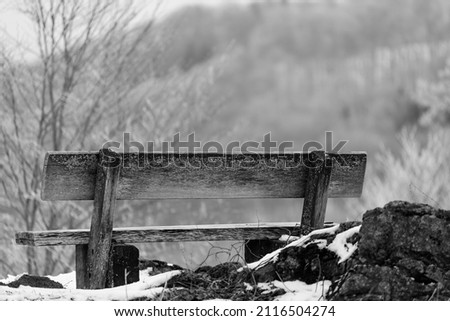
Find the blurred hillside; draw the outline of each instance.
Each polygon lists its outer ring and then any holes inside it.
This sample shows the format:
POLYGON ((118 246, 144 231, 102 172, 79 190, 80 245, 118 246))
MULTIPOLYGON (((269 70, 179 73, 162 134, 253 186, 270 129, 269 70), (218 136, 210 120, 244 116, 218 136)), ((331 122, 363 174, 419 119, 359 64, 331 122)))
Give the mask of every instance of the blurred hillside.
MULTIPOLYGON (((444 1, 424 1, 402 0, 394 3, 390 1, 349 1, 342 5, 312 4, 293 4, 259 3, 248 6, 233 6, 222 8, 191 7, 180 10, 165 21, 156 37, 167 40, 167 47, 156 64, 159 75, 163 76, 176 69, 186 74, 216 59, 222 59, 221 72, 212 89, 214 100, 224 102, 219 112, 206 124, 202 123, 183 130, 199 133, 204 140, 218 135, 224 141, 236 139, 242 140, 259 139, 270 130, 277 140, 293 140, 299 150, 305 142, 313 139, 323 141, 326 129, 334 132, 336 140, 345 139, 351 141, 346 147, 351 150, 366 150, 371 153, 377 150, 381 144, 396 147, 394 136, 404 125, 416 123, 421 111, 419 105, 410 97, 418 78, 433 76, 444 65, 449 45, 445 37, 449 22, 446 16, 450 5, 444 1)), ((132 96, 143 96, 152 86, 151 82, 146 86, 144 82, 132 96)))
MULTIPOLYGON (((334 131, 334 141, 348 140, 345 151, 363 150, 369 152, 369 167, 375 163, 374 155, 389 150, 396 154, 402 149, 398 137, 402 128, 416 126, 426 107, 415 96, 417 81, 435 79, 438 73, 446 64, 450 50, 450 40, 448 36, 450 2, 442 0, 425 1, 417 0, 402 0, 393 2, 388 0, 356 0, 341 2, 294 3, 279 1, 260 2, 243 6, 207 7, 195 6, 183 8, 166 19, 149 38, 149 47, 143 46, 141 65, 153 64, 157 77, 176 80, 189 75, 214 73, 208 88, 209 102, 217 102, 211 115, 205 120, 178 129, 185 135, 193 132, 203 141, 215 139, 225 144, 234 140, 261 140, 264 134, 271 132, 274 139, 280 141, 293 141, 297 150, 301 150, 304 143, 314 140, 324 143, 325 131, 334 131), (148 50, 156 40, 164 43, 158 56, 149 59, 148 50)), ((193 201, 187 206, 195 218, 184 213, 185 201, 158 202, 159 210, 151 210, 155 223, 164 224, 202 222, 229 222, 297 220, 301 210, 301 200, 226 200, 222 201, 193 201), (160 208, 170 208, 170 216, 160 208)), ((356 218, 363 213, 360 209, 349 212, 345 200, 330 199, 326 219, 336 221, 356 218)), ((141 104, 154 94, 156 82, 143 80, 130 94, 132 104, 141 104)), ((370 173, 366 178, 369 185, 372 178, 370 173)), ((148 202, 141 205, 148 211, 148 202)))

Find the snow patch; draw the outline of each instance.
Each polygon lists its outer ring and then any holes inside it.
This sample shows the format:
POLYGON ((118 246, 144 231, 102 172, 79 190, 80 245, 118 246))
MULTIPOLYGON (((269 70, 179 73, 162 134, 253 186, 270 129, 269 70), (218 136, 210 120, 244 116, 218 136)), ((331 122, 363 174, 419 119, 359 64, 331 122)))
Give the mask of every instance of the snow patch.
POLYGON ((274 281, 278 283, 274 284, 278 287, 285 289, 286 293, 275 298, 276 301, 325 301, 325 296, 331 284, 332 281, 326 280, 312 284, 307 284, 301 281, 288 281, 284 282, 274 281))
POLYGON ((361 225, 349 229, 339 234, 334 238, 333 242, 328 245, 327 249, 335 253, 340 258, 337 264, 339 264, 345 261, 354 253, 357 248, 357 244, 352 244, 347 242, 347 239, 351 237, 360 231, 361 225))
POLYGON ((311 284, 307 284, 301 281, 285 281, 287 282, 276 281, 265 283, 258 283, 257 287, 262 290, 266 294, 273 292, 279 289, 283 289, 287 293, 275 297, 275 301, 316 301, 325 300, 325 296, 331 283, 332 282, 327 280, 311 284))
POLYGON ((76 289, 76 274, 74 270, 73 272, 65 273, 55 276, 46 276, 50 279, 61 284, 65 289, 76 289))
POLYGON ((250 291, 254 289, 254 287, 250 284, 246 282, 244 282, 245 288, 247 291, 250 291))
POLYGON ((301 238, 297 236, 294 236, 285 234, 281 236, 278 240, 284 242, 289 243, 293 241, 295 241, 301 238))
MULTIPOLYGON (((122 301, 135 299, 144 297, 149 298, 153 298, 162 293, 165 289, 163 285, 173 277, 181 273, 180 269, 163 273, 153 276, 143 275, 143 279, 138 282, 113 288, 94 290, 87 290, 70 288, 68 289, 54 289, 34 288, 27 286, 21 286, 17 289, 4 286, 0 287, 0 301, 37 300, 53 300, 76 301, 116 301, 114 300, 122 301)), ((68 280, 68 275, 52 277, 55 280, 64 279, 68 280)))
POLYGON ((8 276, 4 279, 0 280, 0 282, 4 284, 8 284, 19 279, 22 276, 26 274, 27 273, 23 273, 21 274, 20 274, 16 276, 10 275, 6 275, 8 276))

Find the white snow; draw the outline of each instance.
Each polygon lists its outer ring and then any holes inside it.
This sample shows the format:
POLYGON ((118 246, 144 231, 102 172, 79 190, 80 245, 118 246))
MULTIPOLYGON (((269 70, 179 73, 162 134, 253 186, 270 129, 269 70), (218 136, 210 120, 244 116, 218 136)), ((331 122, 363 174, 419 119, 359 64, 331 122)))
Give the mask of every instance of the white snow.
POLYGON ((62 284, 65 289, 76 289, 76 275, 74 270, 73 272, 72 272, 61 274, 57 276, 46 276, 50 279, 61 284, 62 284))
POLYGON ((285 289, 286 293, 277 297, 275 300, 278 301, 316 301, 325 300, 325 296, 331 283, 329 280, 325 280, 325 281, 312 284, 309 285, 301 281, 288 281, 284 282, 276 281, 274 282, 276 286, 285 289))
POLYGON ((26 273, 21 273, 23 274, 20 274, 16 276, 10 275, 6 275, 8 276, 4 279, 0 280, 1 283, 7 284, 12 282, 16 280, 26 273))
MULTIPOLYGON (((0 287, 0 301, 39 300, 90 301, 92 300, 107 301, 119 300, 120 301, 130 300, 143 297, 152 298, 160 294, 165 290, 164 285, 167 281, 176 275, 180 274, 181 270, 176 270, 163 273, 153 276, 148 276, 148 274, 142 273, 143 278, 138 282, 113 288, 94 290, 90 290, 74 289, 71 284, 69 289, 54 289, 34 288, 27 286, 21 286, 18 288, 0 287)), ((62 279, 68 281, 69 275, 63 275, 51 278, 54 280, 62 279)), ((76 283, 73 281, 68 284, 76 283)), ((69 273, 71 276, 75 273, 69 273)))
POLYGON ((360 231, 361 225, 349 229, 337 235, 336 236, 332 243, 330 243, 327 247, 328 250, 332 251, 337 254, 340 259, 337 264, 339 264, 347 260, 354 252, 357 248, 357 244, 347 243, 347 239, 360 231))
MULTIPOLYGON (((301 281, 289 281, 283 282, 279 281, 275 281, 267 283, 258 283, 257 287, 263 290, 263 293, 268 293, 276 291, 278 289, 282 289, 286 291, 286 293, 275 297, 274 301, 317 301, 324 300, 329 287, 331 285, 331 281, 326 280, 312 284, 307 284, 301 281)), ((254 288, 249 284, 246 284, 247 289, 250 290, 254 288)))
POLYGON ((293 241, 297 240, 301 237, 299 237, 285 234, 281 236, 278 240, 284 242, 289 243, 293 241))

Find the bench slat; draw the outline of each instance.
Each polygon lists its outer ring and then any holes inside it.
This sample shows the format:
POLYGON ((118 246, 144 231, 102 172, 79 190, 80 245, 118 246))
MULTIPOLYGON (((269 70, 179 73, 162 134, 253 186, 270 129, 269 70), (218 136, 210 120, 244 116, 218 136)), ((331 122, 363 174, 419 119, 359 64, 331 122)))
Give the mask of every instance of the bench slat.
MULTIPOLYGON (((173 242, 200 241, 214 241, 235 240, 258 239, 278 239, 282 235, 299 235, 300 229, 299 223, 294 222, 290 223, 282 222, 284 223, 258 223, 236 224, 193 225, 167 226, 162 226, 139 228, 114 228, 112 235, 113 242, 119 243, 173 242)), ((16 233, 16 244, 39 246, 72 245, 88 244, 89 240, 89 229, 81 230, 64 230, 21 232, 16 233)))
MULTIPOLYGON (((172 154, 127 153, 121 154, 123 158, 122 172, 117 191, 117 200, 147 199, 210 198, 304 198, 307 173, 305 162, 306 154, 300 153, 272 154, 219 154, 215 153, 203 154, 172 154)), ((45 158, 42 200, 93 200, 98 152, 48 152, 45 158)), ((359 152, 346 154, 328 154, 333 160, 333 166, 328 193, 328 197, 357 197, 361 195, 367 158, 366 153, 359 152)))

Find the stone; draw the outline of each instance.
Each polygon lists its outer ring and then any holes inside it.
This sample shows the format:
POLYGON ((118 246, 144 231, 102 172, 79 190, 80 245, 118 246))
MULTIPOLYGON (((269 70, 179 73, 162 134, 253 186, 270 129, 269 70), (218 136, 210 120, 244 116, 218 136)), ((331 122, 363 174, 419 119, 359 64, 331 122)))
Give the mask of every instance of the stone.
POLYGON ((328 299, 334 300, 450 300, 450 211, 437 209, 425 204, 410 203, 401 201, 395 201, 387 204, 383 207, 367 211, 363 216, 362 225, 359 234, 358 250, 347 264, 347 270, 338 281, 333 283, 328 294, 328 299))
POLYGON ((18 279, 14 281, 7 284, 4 284, 0 283, 0 285, 6 286, 14 288, 18 288, 20 286, 27 286, 39 288, 50 288, 61 289, 64 287, 61 284, 48 278, 48 277, 39 276, 24 274, 18 279))

